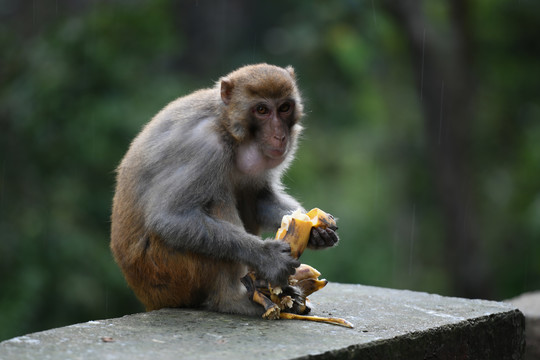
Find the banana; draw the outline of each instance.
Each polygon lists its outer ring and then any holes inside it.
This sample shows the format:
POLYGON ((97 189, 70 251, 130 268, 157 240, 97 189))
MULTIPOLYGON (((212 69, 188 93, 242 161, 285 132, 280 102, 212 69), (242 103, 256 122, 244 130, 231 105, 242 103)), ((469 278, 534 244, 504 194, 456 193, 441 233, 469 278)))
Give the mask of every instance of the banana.
POLYGON ((304 296, 308 296, 317 291, 321 289, 327 285, 328 281, 325 279, 320 280, 316 278, 308 278, 297 282, 295 285, 301 289, 304 296))
POLYGON ((283 217, 281 226, 278 230, 275 238, 289 243, 291 250, 291 255, 295 258, 299 258, 307 246, 312 226, 313 226, 311 219, 305 214, 303 214, 298 210, 290 215, 286 215, 283 217))
POLYGON ((317 278, 322 274, 314 268, 309 265, 305 264, 301 264, 296 270, 295 274, 291 278, 297 281, 298 281, 311 278, 317 278))
POLYGON ((281 312, 279 316, 280 319, 303 320, 311 321, 328 323, 332 324, 339 325, 349 328, 354 328, 353 324, 346 320, 341 318, 327 317, 311 316, 301 315, 289 313, 285 313, 281 312))
POLYGON ((334 217, 318 208, 313 208, 315 209, 310 210, 306 215, 310 218, 313 225, 313 227, 330 228, 334 230, 338 228, 334 217))
POLYGON ((285 215, 282 220, 281 226, 278 230, 275 237, 277 239, 285 241, 290 244, 292 257, 299 258, 307 246, 312 228, 315 227, 337 229, 336 222, 333 216, 324 212, 321 209, 315 208, 305 214, 298 210, 290 215, 285 215))
MULTIPOLYGON (((326 286, 329 281, 317 278, 322 274, 314 268, 306 264, 301 264, 296 270, 295 274, 289 277, 289 286, 285 289, 275 286, 256 278, 256 273, 250 272, 247 276, 254 285, 252 301, 264 306, 265 312, 262 317, 270 320, 279 319, 290 319, 323 322, 353 328, 353 324, 343 319, 326 317, 310 316, 304 315, 310 312, 308 296, 326 286), (300 294, 294 289, 300 289, 300 294)), ((275 237, 276 239, 285 241, 291 246, 291 256, 298 259, 306 248, 308 243, 312 227, 337 229, 336 222, 333 216, 315 207, 305 214, 298 210, 290 215, 285 215, 275 237)))

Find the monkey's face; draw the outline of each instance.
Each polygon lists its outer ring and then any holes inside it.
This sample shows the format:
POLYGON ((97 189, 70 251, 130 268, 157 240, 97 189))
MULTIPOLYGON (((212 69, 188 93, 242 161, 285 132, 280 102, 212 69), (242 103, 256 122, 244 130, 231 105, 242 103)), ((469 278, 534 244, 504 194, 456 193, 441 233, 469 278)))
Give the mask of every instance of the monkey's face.
POLYGON ((296 137, 302 128, 298 123, 302 115, 302 102, 296 85, 293 67, 282 68, 265 64, 259 64, 240 68, 220 80, 220 92, 224 107, 224 125, 238 146, 238 167, 248 173, 256 173, 260 170, 273 168, 282 163, 294 147, 296 137))
POLYGON ((250 131, 264 156, 273 160, 279 160, 284 158, 288 151, 291 139, 291 128, 296 124, 295 113, 295 101, 289 97, 284 99, 270 100, 262 100, 252 107, 251 112, 251 127, 250 131))

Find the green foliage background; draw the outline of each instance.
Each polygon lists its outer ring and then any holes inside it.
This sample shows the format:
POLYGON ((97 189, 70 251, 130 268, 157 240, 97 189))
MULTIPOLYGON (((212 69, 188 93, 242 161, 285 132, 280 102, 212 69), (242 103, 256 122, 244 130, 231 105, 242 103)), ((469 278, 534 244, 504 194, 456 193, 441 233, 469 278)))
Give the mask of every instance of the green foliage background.
MULTIPOLYGON (((445 263, 443 215, 436 197, 416 81, 412 71, 421 65, 412 61, 403 32, 377 1, 275 1, 266 3, 222 0, 214 3, 159 1, 18 2, 14 0, 0 3, 0 340, 30 332, 93 319, 112 317, 143 310, 129 291, 108 250, 110 205, 114 186, 114 170, 138 130, 167 102, 201 87, 211 86, 220 76, 246 63, 263 62, 295 66, 307 105, 306 129, 297 158, 284 180, 292 193, 308 208, 320 207, 339 217, 341 244, 333 250, 305 253, 302 260, 317 267, 329 281, 358 283, 455 295, 445 263)), ((500 300, 540 288, 540 44, 535 31, 540 20, 540 3, 533 1, 469 1, 473 16, 474 72, 477 85, 473 131, 474 146, 468 159, 474 167, 482 248, 493 283, 489 297, 500 300)), ((449 18, 446 1, 425 1, 425 12, 442 36, 440 42, 452 41, 444 31, 449 18)))

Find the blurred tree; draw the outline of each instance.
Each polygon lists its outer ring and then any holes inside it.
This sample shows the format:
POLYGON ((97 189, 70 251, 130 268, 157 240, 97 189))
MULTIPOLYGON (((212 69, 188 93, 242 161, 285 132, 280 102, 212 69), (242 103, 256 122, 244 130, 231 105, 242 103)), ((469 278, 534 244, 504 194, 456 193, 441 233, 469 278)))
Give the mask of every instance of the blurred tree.
POLYGON ((1 70, 2 87, 0 91, 0 166, 1 170, 0 215, 0 257, 0 312, 0 338, 35 330, 98 317, 112 316, 142 309, 129 292, 109 253, 108 246, 109 216, 114 177, 114 169, 133 135, 155 110, 163 106, 163 98, 171 99, 183 90, 169 78, 171 74, 166 59, 173 43, 179 44, 164 2, 141 2, 128 8, 118 3, 97 3, 78 17, 79 8, 58 16, 48 24, 38 19, 42 13, 26 4, 11 4, 13 13, 8 17, 13 27, 3 28, 0 37, 4 65, 1 70), (39 21, 40 31, 31 30, 39 21), (18 31, 25 26, 31 29, 26 31, 18 31))
POLYGON ((385 7, 403 30, 410 47, 416 76, 416 81, 425 120, 426 135, 437 191, 445 216, 447 264, 456 294, 469 297, 489 297, 492 292, 492 281, 489 277, 488 264, 485 252, 482 248, 480 225, 478 214, 477 178, 474 170, 476 157, 472 145, 474 120, 476 116, 476 82, 473 62, 474 52, 470 13, 471 3, 462 0, 439 2, 438 6, 445 17, 439 18, 437 24, 432 24, 430 19, 425 14, 429 9, 429 4, 420 0, 409 0, 400 2, 384 1, 385 7))

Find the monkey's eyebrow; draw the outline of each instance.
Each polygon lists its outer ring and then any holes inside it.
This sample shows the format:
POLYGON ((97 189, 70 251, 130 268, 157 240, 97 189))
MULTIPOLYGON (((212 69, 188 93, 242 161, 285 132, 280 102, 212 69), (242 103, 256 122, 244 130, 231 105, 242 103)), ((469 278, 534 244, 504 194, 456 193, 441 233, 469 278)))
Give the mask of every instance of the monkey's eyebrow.
POLYGON ((281 103, 279 104, 288 103, 292 105, 295 105, 296 103, 296 101, 291 97, 286 97, 288 98, 283 99, 281 103))
POLYGON ((264 87, 256 86, 252 86, 248 85, 246 88, 250 95, 261 98, 268 99, 273 99, 292 98, 293 88, 288 84, 284 84, 275 82, 277 83, 271 84, 266 83, 264 87))

